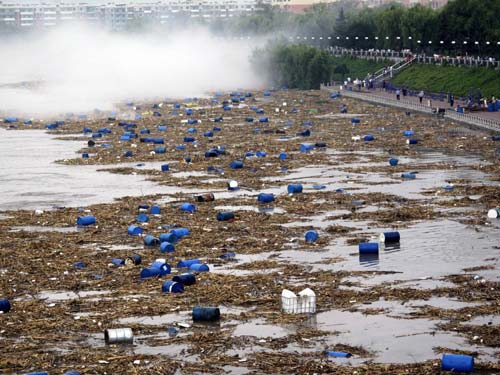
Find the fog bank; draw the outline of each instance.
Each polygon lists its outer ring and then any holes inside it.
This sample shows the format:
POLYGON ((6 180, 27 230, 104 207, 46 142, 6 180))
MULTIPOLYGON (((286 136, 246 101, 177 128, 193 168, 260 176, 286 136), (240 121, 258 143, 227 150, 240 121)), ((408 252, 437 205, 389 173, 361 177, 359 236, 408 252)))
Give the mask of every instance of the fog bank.
POLYGON ((0 84, 28 81, 39 81, 44 82, 33 89, 18 87, 0 87, 0 111, 14 115, 49 115, 71 112, 87 112, 95 109, 108 110, 114 109, 116 103, 130 99, 177 98, 200 95, 214 90, 257 89, 265 84, 250 68, 249 56, 260 41, 217 39, 201 28, 166 34, 153 33, 132 35, 112 33, 83 25, 54 29, 39 35, 2 42, 3 57, 0 61, 0 84))

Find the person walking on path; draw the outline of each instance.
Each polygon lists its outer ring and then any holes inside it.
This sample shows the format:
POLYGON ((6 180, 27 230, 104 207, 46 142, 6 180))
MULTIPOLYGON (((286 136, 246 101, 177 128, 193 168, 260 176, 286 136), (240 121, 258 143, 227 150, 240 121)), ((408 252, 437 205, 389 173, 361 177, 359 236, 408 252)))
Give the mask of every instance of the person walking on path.
POLYGON ((424 94, 423 90, 421 90, 418 95, 419 101, 421 105, 423 100, 424 94))
POLYGON ((400 98, 400 95, 401 93, 399 89, 397 89, 395 93, 396 93, 396 98, 399 102, 400 98))

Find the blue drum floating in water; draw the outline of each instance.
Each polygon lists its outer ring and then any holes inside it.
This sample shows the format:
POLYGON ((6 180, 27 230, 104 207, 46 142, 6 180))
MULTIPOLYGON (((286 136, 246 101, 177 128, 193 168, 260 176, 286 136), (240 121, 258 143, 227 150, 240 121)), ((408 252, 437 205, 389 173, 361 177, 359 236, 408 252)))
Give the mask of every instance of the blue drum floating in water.
POLYGON ((193 213, 196 211, 196 206, 194 204, 188 203, 183 203, 180 208, 182 212, 183 211, 193 213))
POLYGON ((447 354, 443 354, 442 361, 442 370, 449 371, 466 373, 470 373, 474 371, 474 359, 472 356, 464 355, 447 354))
POLYGON ((192 315, 193 321, 215 321, 220 319, 220 310, 219 308, 209 307, 194 307, 192 311, 192 315))
POLYGON ((188 273, 184 273, 173 277, 172 280, 176 282, 182 283, 185 286, 190 286, 195 284, 196 282, 196 278, 194 274, 188 273))
POLYGON ((11 305, 8 299, 3 298, 1 299, 0 300, 0 312, 5 313, 9 312, 11 308, 11 305))
POLYGON ((189 269, 192 271, 199 272, 209 272, 209 268, 208 265, 204 264, 196 263, 198 264, 194 264, 190 265, 189 269))
POLYGON ((395 243, 400 241, 400 233, 396 231, 388 231, 390 232, 385 232, 381 233, 379 237, 379 241, 383 243, 395 243))
POLYGON ((229 221, 234 220, 235 217, 234 212, 230 211, 225 211, 227 212, 221 212, 217 213, 216 218, 219 221, 229 221))
POLYGON ((318 232, 314 230, 310 230, 305 233, 305 241, 309 243, 311 243, 315 242, 318 238, 318 232))
POLYGON ((287 192, 290 194, 302 193, 303 189, 303 188, 302 184, 289 184, 287 188, 287 192))
POLYGON ((192 265, 196 264, 200 264, 202 262, 198 259, 188 259, 190 260, 179 261, 177 265, 177 268, 188 268, 192 265))
POLYGON ((397 166, 399 161, 398 160, 397 158, 393 158, 389 159, 389 164, 392 166, 397 166))
POLYGON ((359 253, 362 254, 374 254, 379 252, 379 246, 377 242, 367 242, 365 243, 360 243, 359 246, 359 253))
POLYGON ((260 193, 257 198, 258 202, 265 203, 270 203, 274 201, 275 199, 274 194, 260 193))
POLYGON ((162 292, 165 293, 183 293, 184 291, 184 285, 181 283, 174 281, 165 281, 162 286, 162 292))
POLYGON ((363 138, 363 140, 367 142, 368 141, 373 141, 375 139, 373 135, 365 135, 363 138))
POLYGON ((91 225, 96 223, 96 219, 95 216, 90 215, 88 216, 81 216, 77 218, 77 225, 82 226, 86 226, 91 225))
POLYGON ((143 229, 141 227, 134 225, 130 225, 128 228, 128 234, 134 236, 138 236, 143 233, 143 229))
POLYGON ((414 179, 416 178, 416 174, 412 173, 404 173, 400 176, 404 179, 414 179))

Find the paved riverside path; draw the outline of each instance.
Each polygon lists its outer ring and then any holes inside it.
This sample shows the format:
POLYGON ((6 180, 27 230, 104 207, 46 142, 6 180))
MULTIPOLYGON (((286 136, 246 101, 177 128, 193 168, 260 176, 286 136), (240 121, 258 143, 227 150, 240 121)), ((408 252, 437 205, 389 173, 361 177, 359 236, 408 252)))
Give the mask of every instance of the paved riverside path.
MULTIPOLYGON (((442 115, 445 118, 456 121, 479 127, 496 133, 500 133, 500 112, 474 111, 475 112, 458 113, 451 108, 445 99, 441 100, 435 95, 429 106, 428 98, 424 98, 421 105, 415 92, 413 96, 409 95, 405 97, 401 96, 401 101, 396 101, 396 95, 392 92, 385 92, 379 89, 372 89, 370 90, 362 88, 359 91, 357 87, 340 90, 340 86, 336 85, 328 86, 321 85, 321 89, 332 92, 336 92, 340 91, 341 95, 352 98, 401 108, 405 110, 423 112, 423 113, 434 114, 438 108, 443 110, 442 115)), ((454 104, 464 105, 463 101, 457 100, 454 104)))

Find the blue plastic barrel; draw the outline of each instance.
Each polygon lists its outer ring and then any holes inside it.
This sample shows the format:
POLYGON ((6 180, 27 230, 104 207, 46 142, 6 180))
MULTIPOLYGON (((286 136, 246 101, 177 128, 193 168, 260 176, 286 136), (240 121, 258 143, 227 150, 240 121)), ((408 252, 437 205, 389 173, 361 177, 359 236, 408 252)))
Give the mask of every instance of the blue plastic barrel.
POLYGON ((117 265, 124 265, 125 263, 125 259, 119 258, 112 258, 111 263, 117 265))
POLYGON ((199 264, 194 264, 190 265, 189 269, 192 271, 199 272, 209 272, 209 268, 207 264, 203 264, 197 263, 199 264))
POLYGON ((216 218, 219 221, 227 221, 234 220, 235 217, 234 212, 230 211, 225 211, 227 212, 221 212, 217 213, 216 218))
POLYGON ((205 152, 205 156, 206 158, 215 157, 219 156, 219 154, 216 149, 211 149, 205 152))
POLYGON ((83 133, 92 133, 92 129, 88 127, 84 127, 83 129, 83 133))
POLYGON ((179 261, 177 265, 177 268, 188 268, 192 265, 195 264, 199 264, 201 263, 199 259, 188 259, 190 260, 179 261))
POLYGON ((147 235, 143 238, 143 242, 145 246, 156 246, 160 244, 160 240, 157 238, 151 235, 147 235))
POLYGON ((195 138, 193 137, 184 137, 184 142, 187 143, 191 143, 195 141, 195 138))
POLYGON ((196 278, 194 274, 188 273, 184 273, 173 277, 172 280, 176 282, 181 283, 185 286, 190 286, 195 284, 196 282, 196 278))
POLYGON ((96 219, 95 216, 91 215, 87 216, 81 216, 77 218, 77 225, 82 226, 86 226, 91 225, 96 223, 96 219))
POLYGON ((133 156, 133 152, 131 151, 127 151, 122 155, 125 157, 131 157, 133 156))
POLYGON ((145 278, 160 277, 161 275, 161 270, 158 268, 153 268, 149 267, 151 268, 146 268, 141 270, 140 274, 140 278, 144 279, 145 278))
MULTIPOLYGON (((223 131, 222 130, 222 128, 217 126, 214 126, 213 129, 214 132, 218 131, 217 132, 223 131)), ((222 119, 221 117, 219 121, 222 121, 222 119)), ((217 120, 216 118, 215 120, 217 120)))
POLYGON ((160 242, 168 242, 172 244, 175 244, 178 240, 179 239, 176 235, 175 233, 170 232, 168 233, 164 233, 160 234, 159 238, 160 242))
POLYGON ((260 119, 259 117, 259 122, 261 123, 265 123, 269 122, 269 119, 266 117, 261 117, 260 119))
POLYGON ((234 258, 236 255, 236 253, 232 252, 226 252, 219 256, 220 259, 227 259, 234 258))
POLYGON ((80 261, 78 262, 73 263, 73 267, 78 268, 85 268, 87 266, 85 262, 80 261))
POLYGON ((155 144, 163 144, 165 143, 164 138, 151 138, 151 141, 149 141, 155 144))
POLYGON ((89 154, 87 153, 82 153, 82 158, 84 158, 88 159, 89 158, 89 154))
POLYGON ((11 308, 11 305, 8 299, 3 298, 1 299, 0 300, 0 312, 5 313, 9 312, 11 308))
POLYGON ((257 157, 263 157, 267 156, 267 153, 264 151, 257 151, 256 154, 257 157))
POLYGON ((300 136, 307 137, 311 135, 311 131, 308 129, 302 132, 299 132, 295 135, 300 136))
POLYGON ((239 169, 243 168, 243 162, 241 161, 232 161, 230 164, 230 168, 233 169, 239 169))
POLYGON ((192 311, 192 315, 193 321, 216 321, 220 319, 220 310, 219 308, 209 307, 200 307, 196 306, 198 307, 194 307, 192 311))
POLYGON ((469 373, 474 371, 474 359, 472 356, 464 355, 447 354, 443 354, 442 359, 442 369, 445 371, 451 371, 456 372, 469 373))
POLYGON ((214 133, 210 131, 208 131, 204 133, 204 137, 208 137, 210 138, 214 136, 214 133))
POLYGON ((389 159, 389 164, 392 166, 397 166, 398 162, 398 159, 394 158, 390 158, 392 159, 389 159))
POLYGON ((70 371, 66 371, 63 375, 81 375, 81 373, 79 371, 75 370, 68 370, 70 371))
POLYGON ((138 213, 136 220, 138 221, 136 222, 144 223, 149 221, 149 218, 147 214, 141 213, 139 215, 138 213))
POLYGON ((187 228, 175 228, 171 230, 170 233, 172 233, 179 239, 189 235, 190 234, 190 230, 187 228))
POLYGON ((389 232, 384 232, 380 234, 380 242, 387 243, 392 243, 399 242, 400 240, 400 233, 397 231, 387 231, 389 232))
POLYGON ((160 276, 161 276, 172 273, 171 272, 171 268, 169 264, 164 262, 165 261, 156 261, 151 264, 150 268, 156 268, 160 270, 160 276))
POLYGON ((299 148, 300 152, 305 153, 306 153, 314 149, 314 145, 310 144, 301 144, 299 148))
POLYGON ((133 264, 134 265, 140 265, 142 262, 142 258, 140 254, 132 254, 131 256, 127 257, 126 261, 127 263, 129 262, 133 264))
POLYGON ((352 118, 351 123, 360 123, 361 120, 358 118, 352 118))
POLYGON ((494 135, 496 136, 492 136, 492 140, 496 141, 500 141, 500 135, 494 135))
POLYGON ((161 166, 161 171, 164 172, 169 171, 169 166, 168 164, 164 164, 162 165, 161 166))
POLYGON ((175 252, 175 249, 174 245, 168 242, 161 242, 160 247, 160 251, 163 253, 168 253, 175 252))
POLYGON ((405 130, 404 132, 404 136, 407 137, 413 136, 414 135, 414 131, 412 130, 405 130))
POLYGON ((123 135, 120 137, 120 141, 130 141, 131 139, 131 137, 127 135, 123 135))
POLYGON ((49 375, 48 373, 44 371, 39 371, 41 372, 36 372, 28 373, 25 375, 49 375))
POLYGON ((269 203, 274 201, 275 199, 274 194, 270 193, 271 194, 265 193, 260 193, 257 198, 258 202, 265 203, 269 203))
POLYGON ((367 142, 368 141, 373 141, 375 139, 374 136, 369 134, 370 135, 365 135, 363 138, 363 140, 367 142))
POLYGON ((150 134, 150 130, 148 129, 141 129, 140 132, 140 134, 150 134))
POLYGON ((336 351, 327 351, 325 352, 327 356, 341 358, 348 358, 352 357, 352 355, 351 353, 336 351))
POLYGON ((245 157, 253 157, 255 155, 253 151, 249 151, 245 153, 245 157))
POLYGON ((325 142, 316 142, 314 145, 314 147, 319 148, 323 148, 327 147, 327 143, 325 142))
POLYGON ((158 154, 161 154, 166 153, 166 147, 165 147, 157 146, 159 147, 155 147, 154 152, 158 154))
POLYGON ((167 126, 165 125, 158 125, 157 127, 158 131, 165 131, 167 130, 167 126))
POLYGON ((302 184, 289 184, 287 188, 288 195, 289 194, 291 194, 302 193, 303 189, 303 188, 302 184))
POLYGON ((379 246, 377 242, 367 242, 363 243, 360 243, 359 246, 359 253, 362 254, 371 254, 378 253, 379 249, 379 246))
POLYGON ((318 232, 315 230, 310 230, 305 233, 305 241, 309 243, 311 243, 315 242, 318 238, 318 232))
POLYGON ((182 203, 180 210, 185 212, 194 213, 196 210, 196 206, 194 204, 190 203, 182 203))
POLYGON ((246 119, 245 117, 245 121, 250 123, 254 121, 255 120, 251 117, 247 117, 246 119))
POLYGON ((165 281, 162 285, 162 292, 165 293, 183 293, 184 291, 184 285, 181 283, 174 281, 165 281))
POLYGON ((414 179, 416 178, 416 174, 412 173, 404 173, 400 175, 402 176, 401 177, 405 179, 414 179))
POLYGON ((418 140, 416 139, 407 139, 406 143, 410 145, 417 144, 418 144, 418 140))
POLYGON ((150 214, 155 215, 159 215, 161 213, 161 209, 160 208, 158 205, 153 205, 150 210, 150 214))
POLYGON ((285 152, 281 152, 279 155, 279 159, 282 160, 286 160, 287 158, 287 153, 285 152))

